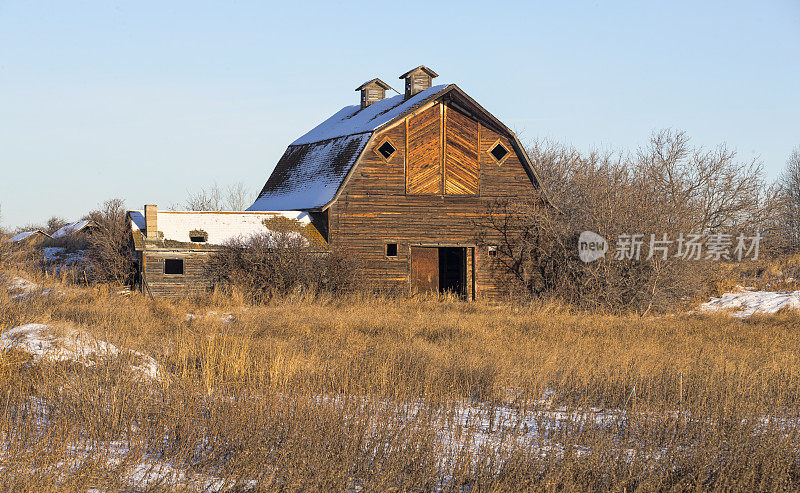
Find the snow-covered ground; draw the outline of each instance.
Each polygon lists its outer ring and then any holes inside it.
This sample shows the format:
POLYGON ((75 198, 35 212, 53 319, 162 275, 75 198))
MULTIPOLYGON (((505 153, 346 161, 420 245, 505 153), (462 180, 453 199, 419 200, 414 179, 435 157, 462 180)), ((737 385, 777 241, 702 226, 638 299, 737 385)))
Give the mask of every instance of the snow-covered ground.
MULTIPOLYGON (((39 284, 23 278, 15 276, 0 276, 0 285, 5 285, 5 289, 9 292, 13 301, 22 301, 36 295, 42 295, 46 296, 55 292, 48 288, 43 288, 39 284)), ((60 292, 56 291, 55 294, 61 294, 60 292)))
POLYGON ((58 274, 63 270, 74 269, 72 268, 84 269, 88 268, 87 250, 81 250, 70 252, 64 247, 44 247, 41 251, 48 271, 54 274, 58 274))
POLYGON ((161 367, 152 357, 133 350, 122 351, 112 344, 95 338, 88 333, 72 329, 54 327, 50 325, 33 323, 15 327, 0 335, 0 350, 5 351, 12 349, 30 354, 35 364, 40 361, 61 362, 73 362, 90 368, 101 362, 110 362, 121 357, 130 358, 130 363, 127 368, 133 378, 142 381, 160 381, 165 377, 161 367))
POLYGON ((800 291, 789 292, 765 291, 757 291, 742 289, 741 291, 723 294, 721 298, 714 298, 700 306, 700 312, 729 311, 732 316, 743 318, 749 317, 755 314, 773 314, 784 309, 800 310, 800 291))

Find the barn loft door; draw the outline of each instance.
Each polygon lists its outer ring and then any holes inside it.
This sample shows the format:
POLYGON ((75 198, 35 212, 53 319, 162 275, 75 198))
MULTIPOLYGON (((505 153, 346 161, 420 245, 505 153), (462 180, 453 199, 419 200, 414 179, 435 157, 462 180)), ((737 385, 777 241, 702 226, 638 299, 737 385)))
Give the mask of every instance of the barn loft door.
POLYGON ((437 292, 439 288, 439 249, 434 247, 421 247, 411 246, 411 283, 414 290, 421 292, 437 292))
POLYGON ((478 140, 478 123, 459 112, 450 108, 446 108, 445 117, 446 124, 445 139, 445 166, 444 171, 445 193, 457 195, 474 195, 478 193, 479 177, 478 140))
POLYGON ((406 190, 408 194, 442 194, 442 177, 441 142, 442 133, 441 124, 441 105, 435 105, 421 113, 408 119, 407 126, 406 190))

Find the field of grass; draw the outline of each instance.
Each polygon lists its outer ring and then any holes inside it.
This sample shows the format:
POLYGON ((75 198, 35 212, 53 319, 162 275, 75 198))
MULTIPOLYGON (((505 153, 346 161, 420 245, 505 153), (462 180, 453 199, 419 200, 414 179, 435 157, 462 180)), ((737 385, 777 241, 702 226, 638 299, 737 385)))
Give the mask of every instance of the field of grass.
POLYGON ((106 287, 76 287, 10 270, 2 283, 20 275, 51 291, 34 290, 21 297, 0 289, 0 332, 28 323, 49 324, 55 333, 80 333, 152 356, 163 368, 159 378, 135 378, 125 371, 135 353, 85 362, 35 360, 23 351, 7 350, 0 357, 0 486, 12 491, 276 491, 507 491, 800 490, 800 318, 795 311, 745 319, 696 313, 649 317, 580 313, 558 304, 495 305, 426 298, 398 299, 358 294, 335 299, 311 299, 300 294, 259 306, 247 306, 239 296, 217 294, 205 300, 160 301, 106 287))

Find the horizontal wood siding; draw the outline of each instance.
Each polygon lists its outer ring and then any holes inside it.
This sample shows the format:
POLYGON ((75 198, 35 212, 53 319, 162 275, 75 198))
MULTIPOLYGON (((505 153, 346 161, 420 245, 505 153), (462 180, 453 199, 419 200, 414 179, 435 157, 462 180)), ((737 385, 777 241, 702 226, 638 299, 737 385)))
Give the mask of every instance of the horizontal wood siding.
POLYGON ((142 278, 144 291, 156 298, 174 298, 190 296, 205 292, 211 288, 211 283, 205 271, 205 265, 209 252, 203 252, 183 250, 169 251, 158 251, 146 250, 142 252, 143 264, 142 278), (168 275, 164 273, 164 263, 166 259, 183 259, 184 275, 168 275))
MULTIPOLYGON (((475 246, 477 229, 486 223, 487 204, 498 199, 533 200, 536 192, 507 138, 501 136, 480 125, 480 145, 477 158, 479 170, 478 195, 414 195, 405 193, 402 144, 388 164, 374 152, 365 152, 338 199, 329 210, 331 241, 332 249, 350 253, 360 261, 364 283, 390 289, 410 289, 410 247, 416 245, 475 246), (513 153, 499 166, 487 152, 498 139, 513 153), (398 255, 396 259, 388 259, 385 255, 385 243, 398 243, 398 255)), ((498 298, 504 294, 507 284, 500 271, 494 267, 484 245, 474 250, 476 298, 498 298)), ((405 142, 406 125, 401 123, 373 137, 370 146, 378 145, 387 137, 396 143, 405 142)), ((489 243, 500 240, 489 235, 487 239, 489 243)), ((441 143, 437 149, 427 151, 433 154, 441 150, 441 143)), ((414 160, 409 156, 409 164, 414 160)))

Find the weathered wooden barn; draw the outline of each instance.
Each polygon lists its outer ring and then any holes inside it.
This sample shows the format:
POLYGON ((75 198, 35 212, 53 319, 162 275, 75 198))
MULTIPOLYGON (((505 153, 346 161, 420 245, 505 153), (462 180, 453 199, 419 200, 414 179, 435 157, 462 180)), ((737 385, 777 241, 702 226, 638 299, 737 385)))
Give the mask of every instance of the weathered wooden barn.
POLYGON ((505 200, 540 202, 539 181, 529 159, 514 133, 455 84, 432 85, 438 74, 422 65, 400 76, 404 83, 404 94, 386 98, 389 85, 375 78, 355 88, 360 94, 360 104, 345 107, 289 145, 249 211, 305 210, 333 249, 350 253, 361 262, 365 284, 376 287, 428 291, 452 291, 468 299, 501 297, 507 285, 504 273, 495 263, 498 239, 489 234, 478 244, 477 231, 487 220, 488 204, 505 200))
POLYGON ((205 269, 205 263, 209 255, 231 240, 250 237, 257 234, 276 232, 297 234, 313 242, 322 244, 323 240, 311 223, 308 214, 302 211, 265 212, 185 211, 159 211, 156 205, 146 205, 143 210, 128 211, 135 257, 138 282, 144 292, 156 298, 169 298, 189 296, 206 292, 211 286, 211 281, 205 269))

